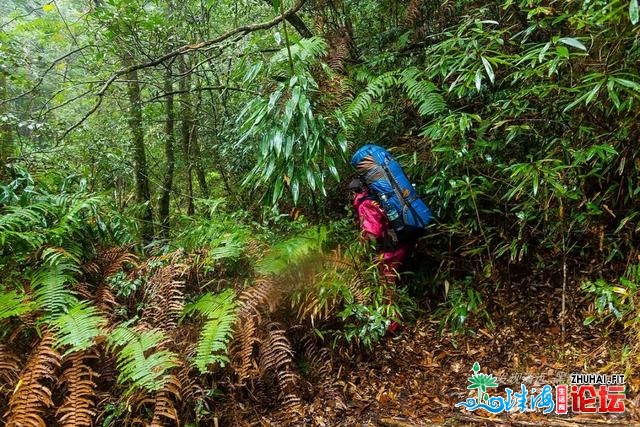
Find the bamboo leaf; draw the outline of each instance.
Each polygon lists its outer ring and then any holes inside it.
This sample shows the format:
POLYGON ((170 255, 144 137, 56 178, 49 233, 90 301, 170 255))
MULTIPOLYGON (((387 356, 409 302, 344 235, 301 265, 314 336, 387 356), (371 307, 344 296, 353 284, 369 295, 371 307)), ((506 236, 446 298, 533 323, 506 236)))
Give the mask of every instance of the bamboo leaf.
POLYGON ((631 0, 630 2, 629 9, 629 13, 630 19, 632 24, 635 25, 640 21, 640 10, 638 2, 638 0, 631 0))
POLYGON ((484 65, 487 75, 493 84, 495 80, 495 76, 491 65, 489 61, 483 56, 481 56, 481 59, 484 65))
POLYGON ((577 48, 586 52, 588 50, 587 49, 581 42, 574 38, 568 37, 564 37, 559 39, 558 40, 558 41, 567 45, 577 48))
POLYGON ((475 84, 477 91, 479 91, 481 90, 482 80, 482 76, 481 71, 482 70, 478 69, 475 75, 475 84))

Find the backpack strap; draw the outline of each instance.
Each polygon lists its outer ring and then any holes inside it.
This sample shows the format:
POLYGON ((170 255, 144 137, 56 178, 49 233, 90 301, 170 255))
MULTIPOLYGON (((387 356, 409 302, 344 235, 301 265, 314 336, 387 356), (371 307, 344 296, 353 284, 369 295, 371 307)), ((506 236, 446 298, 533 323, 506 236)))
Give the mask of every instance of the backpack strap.
POLYGON ((387 177, 400 201, 411 211, 411 213, 421 226, 424 227, 424 223, 413 207, 412 202, 418 197, 416 196, 410 200, 407 200, 404 196, 398 184, 393 175, 390 171, 387 164, 388 160, 382 165, 387 177))

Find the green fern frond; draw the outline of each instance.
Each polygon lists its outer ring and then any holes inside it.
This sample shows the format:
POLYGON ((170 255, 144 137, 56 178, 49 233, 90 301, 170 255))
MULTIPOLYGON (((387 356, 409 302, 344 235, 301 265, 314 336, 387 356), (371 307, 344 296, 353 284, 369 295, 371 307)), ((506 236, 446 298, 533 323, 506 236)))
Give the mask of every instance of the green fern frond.
POLYGON ((396 84, 397 71, 390 71, 374 78, 374 79, 370 81, 364 91, 358 94, 356 97, 346 109, 346 114, 348 117, 355 118, 359 117, 366 109, 370 107, 374 99, 379 99, 392 87, 396 84))
POLYGON ((226 355, 228 343, 232 335, 232 328, 236 320, 236 311, 235 294, 232 289, 228 289, 223 292, 214 295, 209 293, 204 295, 195 302, 186 306, 184 311, 185 315, 197 312, 203 315, 207 319, 201 333, 196 350, 195 360, 194 361, 201 373, 207 372, 208 366, 216 363, 223 366, 230 361, 226 355))
POLYGON ((325 228, 318 228, 286 240, 273 247, 266 257, 259 261, 256 267, 257 272, 264 275, 275 275, 283 273, 292 266, 294 266, 307 258, 309 254, 319 252, 327 237, 327 232, 325 228))
POLYGON ((44 221, 43 216, 41 211, 42 205, 32 205, 28 207, 17 206, 10 206, 3 209, 2 215, 0 215, 0 245, 15 244, 21 242, 25 244, 31 249, 37 248, 43 244, 45 240, 43 233, 35 231, 44 221))
POLYGON ((10 291, 1 293, 0 294, 0 320, 15 316, 19 316, 31 312, 37 307, 33 302, 25 301, 25 295, 21 295, 14 291, 10 291))
MULTIPOLYGON (((328 45, 325 39, 321 37, 312 37, 303 39, 296 43, 290 46, 291 56, 298 62, 307 63, 312 60, 320 57, 326 54, 328 49, 328 45)), ((275 64, 289 61, 288 60, 288 55, 287 48, 285 47, 271 57, 271 63, 275 64)))
POLYGON ((446 103, 442 95, 437 92, 437 87, 432 83, 424 78, 421 72, 415 68, 411 67, 402 71, 397 83, 403 87, 409 100, 418 107, 419 113, 423 116, 434 115, 443 111, 446 107, 446 103))
POLYGON ((166 341, 166 337, 162 331, 154 329, 138 332, 124 325, 119 325, 108 337, 109 347, 113 350, 117 348, 117 367, 119 371, 118 382, 122 384, 130 382, 129 392, 138 389, 144 389, 150 391, 156 391, 162 388, 170 377, 168 370, 179 365, 177 355, 169 350, 159 348, 166 341))
POLYGON ((61 208, 64 213, 56 227, 53 229, 56 234, 61 235, 70 235, 86 228, 86 224, 87 217, 94 217, 98 216, 98 208, 101 203, 101 198, 97 196, 90 196, 81 193, 79 194, 61 195, 54 198, 53 203, 61 208))
POLYGON ((243 251, 247 241, 251 236, 251 232, 245 227, 238 223, 236 219, 230 216, 226 216, 219 212, 212 212, 212 219, 199 219, 195 220, 190 217, 185 217, 184 231, 174 239, 175 244, 188 250, 205 247, 210 249, 215 259, 230 258, 237 258, 243 251))
POLYGON ((71 306, 67 313, 56 317, 50 322, 53 328, 56 341, 55 349, 69 346, 67 351, 62 355, 65 356, 71 353, 89 348, 93 345, 94 338, 103 333, 103 328, 107 322, 105 318, 99 314, 99 310, 95 307, 91 306, 88 302, 79 302, 71 306))
POLYGON ((47 263, 38 268, 31 276, 31 283, 34 293, 35 300, 41 308, 46 310, 53 315, 62 314, 68 305, 76 299, 66 285, 77 281, 74 276, 79 270, 77 266, 69 263, 65 260, 59 260, 59 262, 51 264, 47 263))

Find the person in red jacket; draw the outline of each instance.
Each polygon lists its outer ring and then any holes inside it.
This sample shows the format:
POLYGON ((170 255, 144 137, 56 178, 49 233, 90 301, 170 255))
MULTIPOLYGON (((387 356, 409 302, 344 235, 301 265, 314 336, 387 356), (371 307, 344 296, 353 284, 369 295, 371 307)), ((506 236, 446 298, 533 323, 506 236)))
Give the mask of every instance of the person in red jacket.
POLYGON ((410 251, 409 245, 398 242, 394 232, 390 227, 389 222, 385 213, 373 195, 370 195, 366 186, 358 179, 355 179, 348 185, 353 195, 353 206, 357 214, 362 238, 374 242, 376 247, 379 259, 379 271, 386 284, 391 285, 395 285, 398 277, 398 271, 404 261, 407 257, 410 251))
MULTIPOLYGON (((364 240, 373 242, 376 247, 380 275, 386 285, 393 286, 397 283, 399 269, 409 253, 411 246, 399 242, 390 226, 386 215, 374 196, 369 194, 367 187, 358 179, 354 179, 349 185, 353 198, 353 206, 357 214, 360 228, 361 236, 364 240)), ((399 334, 400 326, 396 321, 391 321, 387 329, 387 334, 393 336, 399 334)))

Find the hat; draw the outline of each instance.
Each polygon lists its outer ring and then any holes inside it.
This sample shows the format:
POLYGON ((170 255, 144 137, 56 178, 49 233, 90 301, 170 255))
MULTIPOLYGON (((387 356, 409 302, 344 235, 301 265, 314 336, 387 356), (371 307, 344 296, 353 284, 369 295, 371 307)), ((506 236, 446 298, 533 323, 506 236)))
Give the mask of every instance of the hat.
POLYGON ((351 181, 348 186, 349 190, 356 192, 361 192, 363 188, 363 184, 361 180, 357 178, 351 181))

